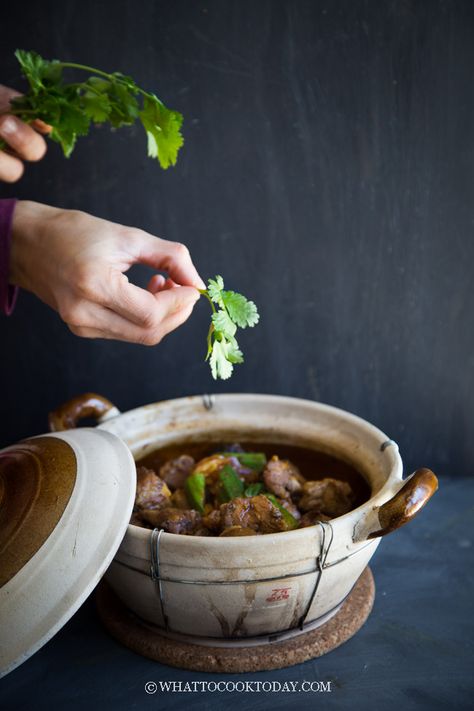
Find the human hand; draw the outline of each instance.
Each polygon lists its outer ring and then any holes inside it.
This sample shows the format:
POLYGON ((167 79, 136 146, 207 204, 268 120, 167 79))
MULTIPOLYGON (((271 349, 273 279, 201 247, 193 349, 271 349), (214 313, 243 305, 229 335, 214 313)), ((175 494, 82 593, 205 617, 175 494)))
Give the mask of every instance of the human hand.
POLYGON ((50 127, 37 119, 30 125, 26 124, 9 112, 11 99, 21 94, 0 84, 0 140, 7 144, 7 150, 0 148, 0 180, 11 183, 16 182, 22 176, 24 169, 23 160, 30 161, 37 161, 43 158, 47 148, 45 140, 38 132, 49 133, 50 127))
POLYGON ((157 238, 141 230, 112 223, 78 211, 64 210, 28 201, 21 201, 16 206, 13 221, 10 274, 10 282, 32 292, 58 312, 74 334, 90 338, 110 338, 148 345, 154 345, 188 318, 200 295, 198 289, 205 288, 184 245, 157 238), (135 263, 141 263, 169 273, 167 279, 156 273, 145 290, 130 283, 124 273, 135 263))

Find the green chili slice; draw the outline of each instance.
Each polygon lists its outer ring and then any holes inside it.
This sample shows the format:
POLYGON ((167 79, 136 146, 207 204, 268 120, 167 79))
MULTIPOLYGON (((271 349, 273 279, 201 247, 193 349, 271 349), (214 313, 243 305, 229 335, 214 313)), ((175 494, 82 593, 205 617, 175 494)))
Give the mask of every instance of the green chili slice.
POLYGON ((225 452, 222 454, 226 457, 233 457, 238 460, 240 464, 251 469, 259 470, 263 469, 266 464, 267 460, 265 453, 251 452, 246 452, 242 453, 236 452, 225 452))
POLYGON ((206 478, 204 474, 199 472, 196 472, 187 477, 185 484, 185 488, 186 494, 193 508, 197 509, 200 513, 204 513, 205 494, 206 478))
POLYGON ((227 501, 237 497, 242 497, 244 490, 244 485, 233 467, 229 465, 225 465, 219 473, 219 478, 222 485, 223 494, 224 494, 227 501))
POLYGON ((253 497, 259 495, 264 489, 264 484, 261 482, 258 482, 251 484, 246 488, 244 493, 245 497, 253 497))
POLYGON ((273 494, 265 493, 264 495, 270 500, 273 505, 281 511, 283 519, 289 530, 299 527, 299 523, 297 519, 283 506, 273 494))

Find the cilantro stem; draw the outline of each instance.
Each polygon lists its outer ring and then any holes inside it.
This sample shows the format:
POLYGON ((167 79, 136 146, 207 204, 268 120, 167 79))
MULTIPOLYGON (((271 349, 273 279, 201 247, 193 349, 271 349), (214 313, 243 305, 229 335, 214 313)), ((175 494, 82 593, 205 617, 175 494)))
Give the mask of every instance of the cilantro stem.
POLYGON ((110 80, 113 76, 113 75, 86 65, 68 62, 59 62, 59 65, 64 68, 68 68, 77 69, 89 72, 97 75, 102 76, 110 80))
POLYGON ((211 306, 213 313, 216 313, 216 309, 214 304, 207 292, 207 290, 200 290, 202 289, 198 290, 201 295, 206 297, 206 298, 209 302, 211 306))
MULTIPOLYGON (((208 360, 211 354, 212 350, 212 336, 215 330, 212 321, 207 335, 207 352, 205 360, 208 360)), ((199 293, 207 299, 211 306, 212 312, 216 314, 216 309, 213 302, 209 296, 206 289, 198 289, 199 293)))
MULTIPOLYGON (((21 109, 17 109, 22 115, 25 114, 31 114, 35 116, 36 116, 37 112, 36 110, 32 110, 20 108, 21 109)), ((10 104, 9 112, 14 113, 16 108, 14 104, 10 104)))
MULTIPOLYGON (((76 69, 88 72, 95 75, 103 77, 111 81, 116 81, 121 83, 125 85, 130 89, 128 82, 123 79, 115 74, 111 74, 95 68, 89 66, 71 62, 59 62, 59 65, 63 68, 67 68, 76 69)), ((153 95, 146 91, 135 85, 136 92, 151 98, 153 95)))

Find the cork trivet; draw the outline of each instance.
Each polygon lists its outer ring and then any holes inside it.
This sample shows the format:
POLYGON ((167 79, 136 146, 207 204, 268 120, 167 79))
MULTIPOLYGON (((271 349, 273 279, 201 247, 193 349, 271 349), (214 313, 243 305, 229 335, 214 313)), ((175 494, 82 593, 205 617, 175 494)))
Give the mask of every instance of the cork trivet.
POLYGON ((375 595, 375 586, 371 571, 367 566, 338 613, 322 626, 287 640, 248 647, 230 648, 201 646, 164 637, 160 633, 141 623, 139 619, 128 610, 105 581, 101 582, 97 590, 96 599, 99 615, 105 627, 114 638, 135 652, 164 664, 179 668, 203 672, 215 672, 238 673, 277 669, 291 666, 328 653, 348 640, 362 627, 371 612, 375 595))

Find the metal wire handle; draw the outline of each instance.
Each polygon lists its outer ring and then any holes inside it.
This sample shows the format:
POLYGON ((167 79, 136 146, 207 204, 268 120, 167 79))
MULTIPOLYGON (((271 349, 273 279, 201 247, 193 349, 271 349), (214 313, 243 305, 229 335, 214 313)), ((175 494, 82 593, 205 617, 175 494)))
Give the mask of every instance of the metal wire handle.
POLYGON ((162 615, 166 631, 168 628, 168 618, 165 613, 164 602, 164 597, 162 585, 162 579, 160 575, 160 540, 163 533, 163 529, 158 529, 154 528, 150 538, 150 557, 151 561, 150 572, 151 579, 157 584, 162 615))
POLYGON ((305 622, 317 593, 329 551, 333 541, 334 533, 332 526, 328 521, 327 523, 319 522, 318 523, 322 531, 321 549, 319 554, 316 559, 316 567, 318 574, 316 577, 314 588, 305 611, 301 617, 298 624, 300 630, 304 629, 305 622), (326 527, 330 528, 330 538, 326 548, 326 527))
POLYGON ((163 529, 153 529, 150 538, 150 577, 156 584, 160 602, 161 611, 165 626, 165 630, 169 629, 168 617, 165 612, 163 581, 187 584, 208 585, 257 583, 262 582, 268 582, 307 575, 313 573, 317 573, 314 587, 306 608, 297 625, 300 630, 304 629, 306 619, 316 596, 328 556, 334 537, 334 532, 331 523, 318 522, 322 533, 320 554, 316 557, 316 566, 314 571, 306 571, 302 573, 294 573, 263 578, 229 581, 195 581, 162 577, 160 573, 160 545, 163 529), (330 530, 330 536, 326 531, 330 530))

